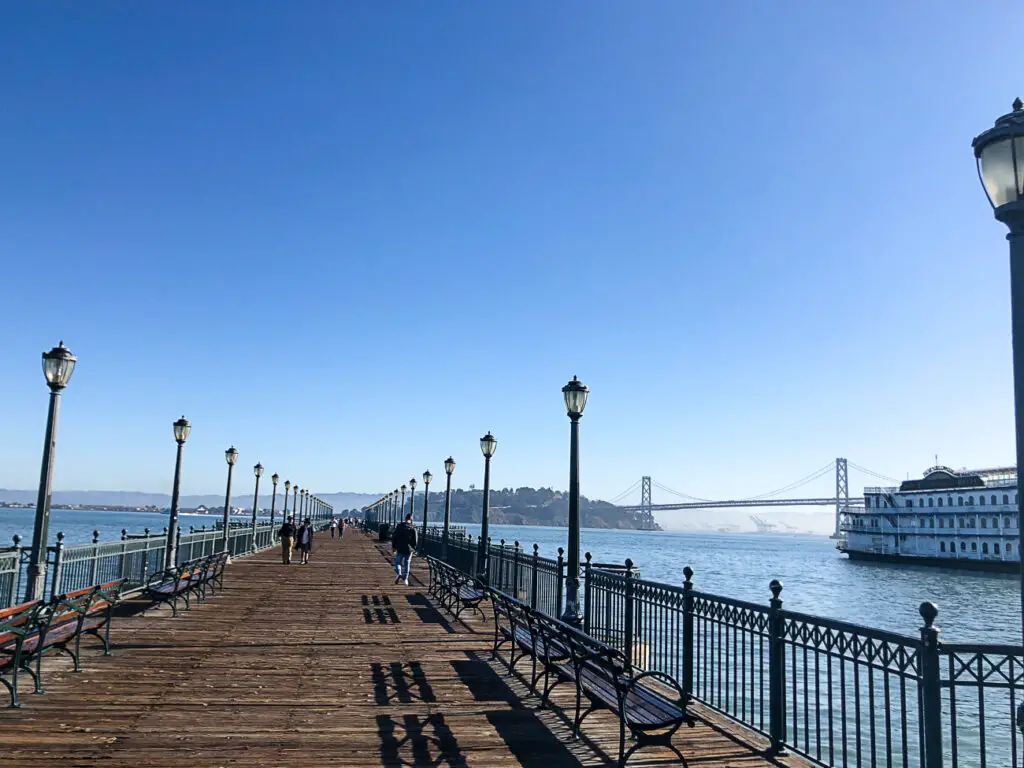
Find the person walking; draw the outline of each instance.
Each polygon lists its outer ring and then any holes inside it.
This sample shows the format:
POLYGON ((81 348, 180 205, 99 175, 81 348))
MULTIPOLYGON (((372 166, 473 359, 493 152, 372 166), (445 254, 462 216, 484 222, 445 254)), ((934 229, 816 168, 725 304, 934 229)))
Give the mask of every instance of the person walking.
POLYGON ((343 538, 346 527, 346 522, 344 518, 339 521, 339 538, 343 538))
POLYGON ((300 564, 308 564, 310 554, 312 549, 313 531, 313 527, 310 518, 306 518, 302 525, 298 530, 297 535, 297 542, 301 557, 300 564))
POLYGON ((338 526, 338 521, 332 517, 330 524, 330 535, 332 539, 336 537, 335 536, 336 530, 338 526))
POLYGON ((279 536, 281 543, 283 564, 291 564, 292 553, 296 531, 293 516, 289 516, 279 530, 279 536))
POLYGON ((392 546, 396 554, 395 559, 395 569, 396 573, 395 584, 403 581, 405 585, 409 585, 409 578, 411 563, 411 559, 417 543, 417 535, 413 520, 413 513, 409 512, 406 517, 405 521, 397 525, 391 539, 392 546))

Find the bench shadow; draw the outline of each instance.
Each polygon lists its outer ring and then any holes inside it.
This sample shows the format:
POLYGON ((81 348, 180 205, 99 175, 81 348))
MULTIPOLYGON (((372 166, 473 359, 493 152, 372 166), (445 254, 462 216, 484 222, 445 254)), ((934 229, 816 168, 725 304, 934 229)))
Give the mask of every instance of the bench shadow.
POLYGON ((388 715, 379 715, 376 719, 380 741, 380 754, 382 766, 408 765, 427 768, 435 768, 444 765, 454 768, 469 768, 457 740, 441 713, 422 716, 407 714, 402 716, 400 721, 388 715), (411 759, 402 757, 401 752, 411 749, 411 759))
POLYGON ((594 756, 581 741, 573 743, 576 754, 530 710, 494 710, 486 713, 486 718, 504 742, 513 756, 523 768, 562 768, 562 766, 580 766, 588 757, 591 761, 594 756))
POLYGON ((379 706, 388 706, 395 701, 402 703, 410 703, 417 701, 428 703, 436 703, 436 697, 431 686, 426 677, 419 662, 410 662, 404 665, 399 662, 392 662, 388 666, 378 663, 371 664, 371 673, 373 681, 375 702, 379 706))
POLYGON ((475 701, 484 702, 502 702, 520 710, 525 706, 520 698, 509 686, 499 673, 483 658, 473 651, 466 651, 467 660, 454 660, 450 662, 458 678, 469 691, 475 701))
POLYGON ((433 605, 421 594, 411 594, 406 597, 420 621, 425 624, 435 624, 441 627, 446 633, 451 634, 457 633, 456 629, 448 620, 446 616, 433 605))

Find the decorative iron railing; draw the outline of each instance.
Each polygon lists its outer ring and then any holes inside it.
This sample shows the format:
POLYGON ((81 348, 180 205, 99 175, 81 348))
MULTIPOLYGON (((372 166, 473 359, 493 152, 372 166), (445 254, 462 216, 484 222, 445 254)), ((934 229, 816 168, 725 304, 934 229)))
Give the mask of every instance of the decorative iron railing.
MULTIPOLYGON (((822 767, 881 766, 888 768, 1024 768, 1024 646, 941 643, 934 622, 938 611, 930 602, 920 605, 923 624, 915 637, 784 609, 782 583, 773 580, 765 605, 696 591, 691 568, 684 568, 685 584, 677 586, 641 579, 630 561, 619 567, 593 563, 588 552, 583 569, 583 628, 589 634, 622 650, 636 669, 666 672, 678 680, 690 698, 768 737, 772 753, 793 752, 822 767)), ((555 617, 561 614, 565 574, 561 549, 557 561, 540 558, 536 548, 527 556, 516 542, 510 547, 503 542, 489 547, 491 584, 502 591, 524 597, 534 607, 555 617)), ((477 573, 477 548, 470 539, 460 547, 448 544, 449 563, 468 573, 477 573)), ((439 542, 430 534, 424 544, 430 554, 439 555, 439 542)))

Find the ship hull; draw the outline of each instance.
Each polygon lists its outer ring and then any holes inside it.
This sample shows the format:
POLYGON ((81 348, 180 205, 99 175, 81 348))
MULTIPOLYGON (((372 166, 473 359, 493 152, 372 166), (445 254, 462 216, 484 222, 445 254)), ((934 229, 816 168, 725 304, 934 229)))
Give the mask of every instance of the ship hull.
POLYGON ((842 550, 852 560, 891 563, 905 565, 916 565, 951 569, 1001 573, 1020 573, 1020 564, 1016 561, 1002 561, 961 559, 884 554, 851 550, 842 550))

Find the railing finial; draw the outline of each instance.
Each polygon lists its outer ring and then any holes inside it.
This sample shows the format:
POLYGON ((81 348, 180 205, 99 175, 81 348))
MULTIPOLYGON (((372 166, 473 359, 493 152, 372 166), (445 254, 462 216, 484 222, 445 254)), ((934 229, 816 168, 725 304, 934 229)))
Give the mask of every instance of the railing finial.
POLYGON ((938 613, 937 607, 933 602, 925 601, 919 605, 919 612, 925 623, 925 627, 931 628, 938 613))
POLYGON ((689 566, 685 566, 683 570, 684 579, 686 583, 690 583, 694 574, 693 569, 689 566))
POLYGON ((97 544, 99 541, 100 534, 98 530, 94 530, 92 533, 92 543, 97 544))
POLYGON ((779 579, 774 579, 770 582, 769 587, 772 593, 773 599, 778 600, 781 593, 784 585, 779 579))

